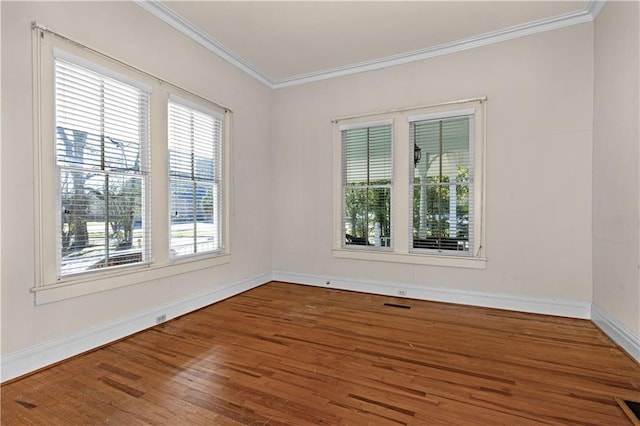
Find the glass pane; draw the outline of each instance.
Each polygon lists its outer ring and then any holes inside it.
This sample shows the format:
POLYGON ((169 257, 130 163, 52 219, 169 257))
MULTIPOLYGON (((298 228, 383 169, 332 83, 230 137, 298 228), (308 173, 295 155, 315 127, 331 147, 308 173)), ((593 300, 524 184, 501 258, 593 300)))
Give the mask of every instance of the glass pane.
POLYGON ((200 181, 214 181, 216 171, 214 160, 219 155, 222 135, 222 122, 213 116, 174 102, 169 102, 169 126, 170 176, 194 179, 200 181))
POLYGON ((194 173, 195 179, 211 181, 214 179, 214 157, 217 144, 215 138, 216 134, 215 129, 215 120, 210 116, 197 111, 193 111, 194 123, 193 149, 194 151, 194 173))
POLYGON ((449 186, 415 185, 413 196, 414 228, 414 237, 420 238, 424 238, 432 236, 448 236, 449 186))
POLYGON ((355 129, 343 131, 343 144, 345 167, 345 178, 347 184, 363 183, 367 183, 367 149, 368 145, 367 138, 367 128, 355 129))
POLYGON ((142 224, 142 178, 116 177, 103 174, 62 170, 61 175, 61 200, 62 206, 61 229, 61 275, 77 273, 99 268, 143 262, 142 247, 144 239, 142 224))
POLYGON ((140 147, 142 138, 147 134, 149 94, 138 88, 109 78, 79 66, 56 58, 56 77, 55 81, 57 153, 58 163, 67 166, 82 167, 100 170, 131 171, 141 169, 140 147))
POLYGON ((122 139, 117 139, 113 137, 105 137, 104 146, 104 167, 108 170, 121 173, 139 173, 141 170, 141 147, 140 143, 122 139))
POLYGON ((391 246, 391 205, 390 188, 384 188, 347 188, 345 195, 345 244, 351 245, 391 246))
POLYGON ((60 274, 64 275, 77 273, 103 266, 107 252, 107 223, 105 219, 105 203, 104 190, 106 178, 104 174, 92 174, 82 171, 72 171, 62 170, 60 174, 61 212, 61 255, 60 274))
POLYGON ((192 178, 192 145, 191 140, 192 122, 192 118, 187 108, 175 103, 169 102, 168 133, 169 157, 169 172, 171 176, 188 179, 192 178))
POLYGON ((69 167, 85 168, 96 170, 102 170, 102 143, 100 138, 97 134, 60 126, 56 128, 56 152, 58 164, 69 167))
POLYGON ((195 184, 188 182, 172 180, 170 184, 171 200, 171 233, 170 250, 172 255, 184 255, 194 253, 195 249, 194 243, 195 239, 195 197, 195 184))
MULTIPOLYGON (((108 182, 108 212, 107 216, 110 229, 109 245, 119 250, 134 249, 141 250, 143 238, 142 227, 142 179, 136 177, 116 176, 110 175, 108 182)), ((115 254, 117 253, 110 253, 110 260, 115 254)))
POLYGON ((452 183, 448 185, 414 185, 413 196, 413 248, 420 248, 444 250, 468 250, 469 230, 469 185, 452 183))
POLYGON ((391 126, 378 126, 369 129, 369 184, 374 185, 388 184, 391 183, 392 171, 392 161, 391 126))
POLYGON ((439 237, 446 236, 448 228, 448 187, 425 185, 415 187, 414 192, 414 212, 417 211, 417 221, 414 221, 414 235, 421 239, 429 237, 439 237))
POLYGON ((343 144, 343 158, 345 170, 345 183, 350 184, 390 184, 392 174, 392 156, 391 135, 392 129, 390 125, 369 128, 351 129, 342 132, 343 144))
POLYGON ((142 248, 144 238, 142 224, 142 178, 110 175, 106 177, 105 184, 101 197, 106 199, 106 209, 103 213, 107 228, 106 242, 109 247, 103 261, 96 267, 108 267, 143 262, 142 248))
POLYGON ((196 184, 197 209, 196 224, 196 252, 212 251, 218 249, 218 242, 216 226, 214 222, 214 204, 218 205, 217 194, 214 195, 214 189, 212 185, 196 184))
MULTIPOLYGON (((446 182, 456 176, 460 167, 469 168, 469 117, 457 117, 447 119, 418 122, 413 124, 414 150, 419 152, 420 159, 414 169, 414 183, 425 182, 432 178, 437 178, 441 176, 440 180, 430 180, 437 182, 441 181, 446 182)), ((411 154, 416 159, 417 153, 413 152, 411 154)))
MULTIPOLYGON (((419 183, 421 179, 425 180, 427 176, 431 177, 439 175, 440 161, 440 142, 439 121, 427 121, 414 123, 414 145, 418 148, 413 148, 420 151, 420 159, 414 170, 414 181, 419 183)), ((414 162, 416 153, 411 153, 414 157, 414 162)))
POLYGON ((470 209, 469 208, 469 185, 459 183, 456 187, 455 196, 456 210, 455 214, 456 218, 456 233, 450 233, 460 239, 463 239, 468 242, 469 238, 470 209))

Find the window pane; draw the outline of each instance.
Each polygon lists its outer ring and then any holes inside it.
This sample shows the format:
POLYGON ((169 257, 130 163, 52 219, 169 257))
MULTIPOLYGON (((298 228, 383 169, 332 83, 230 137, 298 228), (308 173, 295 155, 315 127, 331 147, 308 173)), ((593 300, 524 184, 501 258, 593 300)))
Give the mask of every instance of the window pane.
POLYGON ((142 230, 140 226, 142 222, 142 179, 134 177, 116 176, 110 175, 108 181, 108 208, 107 217, 111 231, 110 240, 112 245, 114 244, 119 249, 131 248, 135 247, 142 248, 142 230))
POLYGON ((61 174, 61 200, 62 206, 61 229, 61 275, 83 272, 98 268, 143 262, 142 250, 144 242, 142 223, 142 179, 133 177, 116 177, 98 173, 88 173, 63 170, 61 174))
POLYGON ((367 181, 367 129, 354 129, 343 132, 343 142, 345 169, 345 179, 347 184, 363 183, 367 181))
POLYGON ((190 182, 176 181, 172 180, 170 185, 171 197, 171 239, 170 246, 172 256, 190 254, 195 252, 194 242, 196 233, 194 212, 195 194, 195 184, 190 182))
POLYGON ((347 188, 345 196, 345 244, 350 245, 360 245, 389 246, 391 234, 391 190, 388 186, 383 188, 347 188))
POLYGON ((97 267, 104 262, 107 251, 107 223, 105 219, 105 200, 104 196, 105 178, 103 174, 92 175, 83 171, 69 171, 63 170, 60 174, 60 187, 62 216, 61 221, 61 256, 60 271, 61 275, 83 272, 97 267))
POLYGON ((347 184, 390 184, 392 174, 392 160, 391 125, 345 130, 343 134, 343 153, 345 172, 345 180, 347 184))
MULTIPOLYGON (((196 246, 196 252, 212 251, 218 249, 218 245, 216 228, 217 224, 214 223, 214 217, 213 213, 214 209, 214 194, 213 185, 196 184, 196 206, 197 210, 196 219, 196 229, 197 233, 196 246)), ((218 200, 215 200, 216 205, 218 200)))

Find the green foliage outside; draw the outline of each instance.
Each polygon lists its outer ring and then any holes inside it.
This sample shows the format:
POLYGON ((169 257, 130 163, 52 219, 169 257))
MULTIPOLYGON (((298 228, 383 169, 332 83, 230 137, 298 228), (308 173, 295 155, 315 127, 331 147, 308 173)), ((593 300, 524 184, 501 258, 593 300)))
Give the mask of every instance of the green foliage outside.
POLYGON ((209 219, 213 218, 213 193, 211 188, 209 188, 199 204, 201 204, 201 208, 208 220, 209 219))
POLYGON ((372 244, 374 236, 375 223, 380 223, 381 236, 391 236, 391 223, 390 219, 391 205, 391 190, 389 186, 376 187, 379 185, 388 185, 388 181, 383 182, 372 182, 370 186, 354 187, 347 187, 345 195, 345 216, 347 227, 346 232, 352 236, 360 239, 364 239, 372 244))
POLYGON ((457 235, 453 236, 449 235, 450 193, 449 176, 428 177, 424 185, 417 176, 414 181, 413 198, 413 233, 415 238, 424 237, 419 235, 419 229, 426 229, 426 237, 451 237, 464 238, 468 237, 469 205, 469 169, 465 167, 458 167, 456 179, 456 205, 457 235), (426 187, 426 227, 421 227, 420 201, 422 189, 426 187))

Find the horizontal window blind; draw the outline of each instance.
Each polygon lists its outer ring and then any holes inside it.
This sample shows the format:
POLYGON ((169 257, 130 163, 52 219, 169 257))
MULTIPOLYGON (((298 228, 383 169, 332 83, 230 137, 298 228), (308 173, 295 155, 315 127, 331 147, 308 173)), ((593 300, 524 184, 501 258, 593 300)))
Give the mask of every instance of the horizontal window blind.
POLYGON ((461 252, 470 253, 473 247, 473 164, 472 160, 473 142, 471 129, 472 115, 410 122, 411 162, 414 170, 411 176, 412 230, 413 248, 435 250, 442 252, 461 252))
POLYGON ((149 214, 150 173, 149 160, 149 92, 61 58, 55 58, 55 71, 56 162, 59 190, 58 197, 60 209, 58 232, 59 253, 58 272, 60 276, 145 262, 150 259, 151 241, 149 214))
POLYGON ((168 128, 171 230, 170 247, 172 256, 176 257, 200 253, 214 252, 222 249, 222 152, 223 120, 218 114, 194 108, 174 96, 168 103, 168 128))
POLYGON ((349 128, 342 130, 343 185, 343 227, 345 235, 344 245, 349 246, 391 247, 392 243, 391 222, 392 172, 392 124, 358 128, 349 128))

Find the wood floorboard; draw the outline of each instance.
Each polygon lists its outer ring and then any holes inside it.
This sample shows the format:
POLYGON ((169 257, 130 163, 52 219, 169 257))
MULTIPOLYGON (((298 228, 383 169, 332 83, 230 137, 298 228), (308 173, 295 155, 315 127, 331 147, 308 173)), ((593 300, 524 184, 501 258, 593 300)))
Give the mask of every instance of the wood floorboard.
POLYGON ((398 298, 273 282, 1 386, 1 425, 378 425, 586 425, 609 426, 633 424, 614 399, 640 400, 640 366, 624 353, 589 321, 398 298), (411 306, 407 309, 388 306, 384 303, 411 306))

